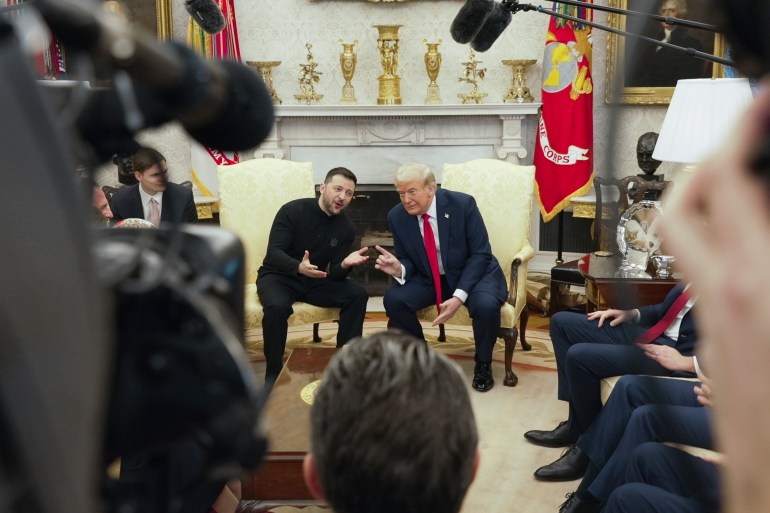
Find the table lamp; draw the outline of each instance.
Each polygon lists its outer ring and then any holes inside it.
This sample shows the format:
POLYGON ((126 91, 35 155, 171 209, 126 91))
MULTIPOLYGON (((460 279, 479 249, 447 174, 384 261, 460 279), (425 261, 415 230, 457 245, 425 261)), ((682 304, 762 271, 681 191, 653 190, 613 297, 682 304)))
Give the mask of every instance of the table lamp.
POLYGON ((657 160, 679 164, 676 168, 672 180, 680 191, 695 169, 720 147, 734 127, 739 117, 752 101, 753 95, 747 78, 720 78, 718 79, 684 79, 678 81, 662 126, 652 157, 657 160))

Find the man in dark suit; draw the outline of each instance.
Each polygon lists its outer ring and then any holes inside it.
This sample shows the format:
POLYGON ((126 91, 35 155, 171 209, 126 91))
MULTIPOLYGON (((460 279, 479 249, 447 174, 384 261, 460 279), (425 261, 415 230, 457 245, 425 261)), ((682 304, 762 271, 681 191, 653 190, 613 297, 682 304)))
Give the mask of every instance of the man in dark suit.
MULTIPOLYGON (((575 443, 580 435, 586 431, 601 410, 600 386, 602 378, 625 374, 642 374, 656 376, 695 377, 694 354, 697 336, 692 308, 696 299, 690 297, 684 286, 680 285, 672 289, 662 303, 633 310, 604 310, 585 315, 573 312, 559 312, 552 317, 550 330, 558 371, 558 399, 569 402, 569 418, 550 431, 534 430, 525 433, 525 438, 534 444, 551 447, 569 446, 575 443), (659 334, 650 340, 654 327, 658 327, 659 334)), ((555 462, 538 469, 535 473, 537 479, 557 481, 576 479, 583 475, 589 463, 588 458, 580 448, 574 447, 555 462)))
POLYGON ((500 309, 508 294, 504 274, 492 252, 484 222, 473 197, 466 194, 437 188, 435 175, 427 166, 420 164, 407 164, 396 170, 395 183, 402 205, 395 206, 387 216, 394 240, 395 256, 377 245, 379 254, 375 267, 396 279, 396 283, 385 292, 384 305, 392 326, 424 340, 423 330, 417 317, 418 310, 436 303, 440 312, 433 325, 447 322, 463 304, 467 308, 472 319, 476 349, 473 388, 484 393, 494 386, 491 368, 492 353, 500 323, 500 309), (429 230, 434 237, 423 237, 429 230))
POLYGON ((142 147, 132 157, 133 171, 138 183, 134 185, 125 187, 113 196, 110 205, 113 215, 112 220, 113 224, 128 218, 138 218, 148 220, 157 226, 163 221, 170 222, 198 222, 197 213, 191 188, 168 182, 168 167, 165 157, 155 149, 147 147, 142 147))

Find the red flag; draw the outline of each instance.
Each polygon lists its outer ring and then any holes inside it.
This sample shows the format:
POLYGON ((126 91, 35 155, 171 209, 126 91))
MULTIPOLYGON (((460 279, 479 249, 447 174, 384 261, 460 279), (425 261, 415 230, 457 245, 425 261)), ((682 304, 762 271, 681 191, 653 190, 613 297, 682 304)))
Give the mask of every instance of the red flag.
MULTIPOLYGON (((593 129, 591 64, 592 54, 590 27, 551 16, 543 60, 542 108, 538 129, 534 160, 536 168, 536 181, 542 217, 547 223, 569 203, 570 198, 584 195, 590 188, 593 165, 593 129)), ((585 19, 590 9, 567 7, 569 14, 585 19)))

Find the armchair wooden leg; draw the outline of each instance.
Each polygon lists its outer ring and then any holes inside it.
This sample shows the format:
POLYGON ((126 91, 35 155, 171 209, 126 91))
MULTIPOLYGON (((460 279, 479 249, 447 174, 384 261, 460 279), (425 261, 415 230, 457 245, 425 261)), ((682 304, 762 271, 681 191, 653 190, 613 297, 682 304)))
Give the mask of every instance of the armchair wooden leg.
POLYGON ((321 342, 322 339, 319 334, 319 324, 321 323, 314 323, 313 326, 313 343, 317 343, 321 342))
POLYGON ((439 334, 438 341, 443 342, 447 341, 446 340, 445 329, 444 324, 440 324, 439 327, 440 332, 439 334))
POLYGON ((519 326, 521 346, 524 351, 530 351, 532 348, 530 344, 526 340, 526 330, 528 322, 529 317, 529 313, 526 304, 521 312, 519 320, 519 326))
POLYGON ((505 375, 503 383, 506 386, 512 387, 516 386, 518 382, 518 378, 512 370, 512 360, 518 334, 517 327, 511 328, 501 328, 498 334, 498 338, 503 338, 505 345, 505 375))

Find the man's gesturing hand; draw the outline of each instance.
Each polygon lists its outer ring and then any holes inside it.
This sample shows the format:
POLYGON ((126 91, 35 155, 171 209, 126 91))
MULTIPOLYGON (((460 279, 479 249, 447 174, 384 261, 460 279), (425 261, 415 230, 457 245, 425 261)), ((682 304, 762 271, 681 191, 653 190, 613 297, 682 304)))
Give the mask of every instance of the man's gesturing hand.
POLYGON ((349 255, 342 261, 341 266, 344 270, 361 264, 365 262, 369 259, 369 256, 364 254, 370 249, 366 246, 365 246, 360 249, 353 252, 349 255))
POLYGON ((328 274, 324 271, 320 271, 317 266, 310 263, 309 252, 306 250, 303 258, 299 266, 298 271, 301 274, 307 276, 311 278, 325 278, 328 274))
POLYGON ((375 268, 389 275, 401 278, 402 266, 398 259, 392 254, 378 245, 374 247, 380 254, 377 258, 375 265, 375 268))

